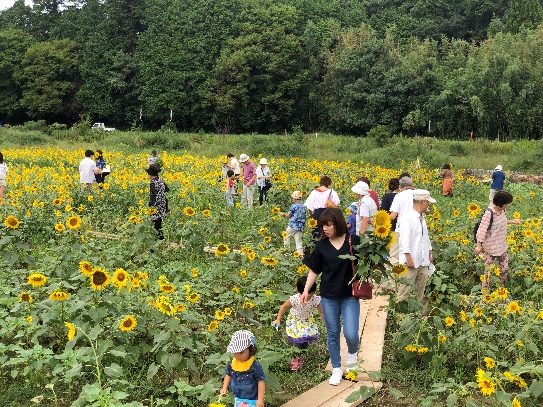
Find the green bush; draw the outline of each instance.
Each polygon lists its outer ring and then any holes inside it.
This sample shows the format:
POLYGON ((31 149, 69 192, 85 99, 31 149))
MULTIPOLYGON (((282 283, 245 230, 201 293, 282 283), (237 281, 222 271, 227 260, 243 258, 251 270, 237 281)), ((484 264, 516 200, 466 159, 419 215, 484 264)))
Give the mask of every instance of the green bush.
POLYGON ((36 121, 26 121, 22 127, 25 131, 37 131, 46 132, 48 131, 48 127, 45 120, 40 120, 36 121))

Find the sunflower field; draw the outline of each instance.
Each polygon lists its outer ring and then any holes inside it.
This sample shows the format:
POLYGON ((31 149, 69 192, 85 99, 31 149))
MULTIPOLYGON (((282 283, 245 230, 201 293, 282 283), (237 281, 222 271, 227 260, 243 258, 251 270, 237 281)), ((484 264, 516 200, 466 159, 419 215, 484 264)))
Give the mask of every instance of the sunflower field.
MULTIPOLYGON (((54 148, 2 150, 9 169, 5 199, 0 207, 0 259, 1 281, 0 355, 3 405, 92 406, 203 406, 228 404, 218 398, 226 363, 231 356, 225 352, 230 336, 236 329, 250 329, 256 334, 259 358, 267 374, 266 405, 277 406, 322 380, 327 357, 324 334, 310 352, 312 373, 290 372, 288 365, 293 351, 283 335, 270 326, 282 302, 295 292, 295 280, 306 271, 296 252, 283 246, 283 234, 288 222, 278 213, 290 209, 292 191, 301 190, 306 197, 324 173, 331 177, 345 209, 354 199, 350 190, 359 176, 368 176, 379 195, 385 194, 389 178, 409 170, 417 187, 428 189, 438 201, 427 218, 437 270, 428 283, 429 314, 423 317, 415 304, 397 304, 391 296, 388 349, 394 356, 386 360, 381 380, 387 383, 387 371, 397 370, 410 380, 417 398, 412 405, 437 406, 537 406, 543 404, 543 369, 540 352, 543 344, 543 234, 540 210, 543 203, 543 187, 530 184, 507 184, 505 188, 515 196, 507 215, 524 220, 521 225, 509 225, 509 278, 505 288, 492 279, 489 292, 481 293, 482 259, 473 254, 472 227, 488 203, 488 185, 455 170, 455 198, 441 198, 441 182, 435 169, 424 168, 424 163, 402 164, 393 170, 355 161, 324 161, 267 156, 274 183, 268 203, 249 212, 239 206, 239 194, 234 209, 227 210, 221 173, 222 159, 160 152, 171 211, 164 221, 165 241, 158 241, 149 217, 146 155, 116 151, 105 154, 112 169, 102 188, 80 189, 78 166, 85 152, 54 148), (204 247, 214 247, 213 253, 204 252, 204 247)), ((374 279, 401 283, 403 267, 375 270, 374 279)), ((311 247, 309 216, 303 245, 311 247)), ((406 399, 414 396, 390 388, 395 397, 406 399)), ((384 236, 389 231, 377 228, 384 236)))

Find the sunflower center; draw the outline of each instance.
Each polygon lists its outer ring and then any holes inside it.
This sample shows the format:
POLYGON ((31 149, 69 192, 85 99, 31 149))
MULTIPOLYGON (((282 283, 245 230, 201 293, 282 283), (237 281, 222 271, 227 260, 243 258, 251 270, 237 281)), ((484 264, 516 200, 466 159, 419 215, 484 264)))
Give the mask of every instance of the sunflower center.
POLYGON ((107 280, 107 278, 105 274, 99 271, 98 271, 94 273, 92 277, 93 279, 93 283, 98 286, 103 285, 107 280))

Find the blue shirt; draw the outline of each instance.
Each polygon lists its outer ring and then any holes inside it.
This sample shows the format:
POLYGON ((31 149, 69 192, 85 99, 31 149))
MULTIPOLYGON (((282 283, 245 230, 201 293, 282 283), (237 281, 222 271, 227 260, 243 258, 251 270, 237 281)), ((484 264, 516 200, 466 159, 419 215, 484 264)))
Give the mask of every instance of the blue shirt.
POLYGON ((504 181, 506 177, 505 173, 502 171, 494 171, 492 175, 492 179, 493 181, 490 188, 492 189, 499 190, 503 190, 504 181))
POLYGON ((241 372, 235 371, 232 367, 232 361, 229 362, 225 370, 226 374, 232 378, 230 384, 232 393, 236 398, 254 400, 258 400, 258 382, 265 380, 265 375, 261 365, 255 359, 251 366, 247 371, 241 372))
POLYGON ((306 207, 301 202, 297 202, 292 204, 288 213, 292 216, 289 218, 288 226, 296 230, 303 231, 305 226, 306 218, 306 207))
POLYGON ((356 232, 356 213, 353 213, 348 215, 347 224, 351 225, 350 226, 349 230, 348 228, 348 233, 351 234, 355 234, 356 232))

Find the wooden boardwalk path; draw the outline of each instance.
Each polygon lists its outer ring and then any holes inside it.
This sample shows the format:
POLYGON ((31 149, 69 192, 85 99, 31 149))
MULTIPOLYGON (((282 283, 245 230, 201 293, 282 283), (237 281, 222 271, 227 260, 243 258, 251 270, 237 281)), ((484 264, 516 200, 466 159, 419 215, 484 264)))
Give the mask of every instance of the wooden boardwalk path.
MULTIPOLYGON (((357 379, 353 382, 343 379, 339 386, 331 386, 327 380, 323 382, 286 403, 281 407, 352 407, 357 406, 364 400, 360 399, 353 402, 345 402, 346 397, 363 387, 373 388, 376 393, 382 388, 382 382, 370 379, 367 372, 381 372, 382 358, 387 317, 387 308, 389 301, 389 297, 380 293, 380 289, 374 291, 372 300, 361 300, 360 327, 360 346, 358 354, 359 365, 357 379)), ((341 337, 342 366, 346 365, 347 347, 344 337, 341 337)), ((329 361, 325 371, 331 373, 332 369, 329 361)))

